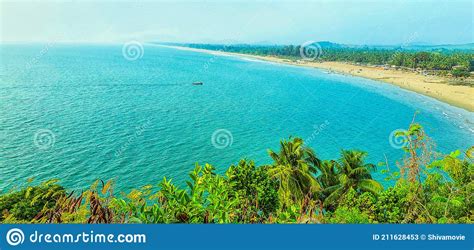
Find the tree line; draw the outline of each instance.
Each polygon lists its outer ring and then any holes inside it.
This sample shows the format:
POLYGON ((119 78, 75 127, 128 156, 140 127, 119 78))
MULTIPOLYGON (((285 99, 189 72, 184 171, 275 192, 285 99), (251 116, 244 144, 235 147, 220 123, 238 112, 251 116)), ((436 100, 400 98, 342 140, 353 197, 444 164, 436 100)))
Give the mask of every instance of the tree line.
POLYGON ((243 44, 239 45, 201 44, 180 44, 178 45, 194 48, 248 54, 262 56, 272 56, 290 59, 291 60, 302 60, 301 54, 304 49, 311 50, 321 50, 315 53, 320 53, 316 59, 322 61, 336 61, 375 65, 386 65, 400 67, 415 70, 417 69, 435 71, 440 74, 450 74, 456 77, 470 77, 470 72, 474 71, 474 51, 449 50, 421 51, 407 50, 402 47, 389 49, 384 48, 357 47, 353 48, 349 47, 335 46, 328 42, 309 44, 302 47, 301 45, 247 45, 243 44))

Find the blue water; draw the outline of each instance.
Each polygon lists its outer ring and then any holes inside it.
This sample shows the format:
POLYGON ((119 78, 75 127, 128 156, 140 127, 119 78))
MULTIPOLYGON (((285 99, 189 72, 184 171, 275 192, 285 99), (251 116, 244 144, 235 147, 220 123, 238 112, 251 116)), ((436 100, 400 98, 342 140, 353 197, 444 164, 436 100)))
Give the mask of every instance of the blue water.
POLYGON ((0 93, 0 191, 25 182, 27 178, 34 177, 38 181, 58 177, 67 188, 86 188, 95 180, 116 178, 118 190, 127 190, 147 184, 156 184, 165 176, 182 183, 196 162, 211 163, 221 172, 241 158, 253 159, 259 164, 270 163, 267 148, 277 149, 279 140, 293 135, 303 137, 322 159, 336 158, 341 149, 359 149, 369 152, 371 162, 377 163, 387 158, 393 168, 403 153, 389 144, 389 135, 394 129, 407 128, 415 112, 419 111, 416 120, 422 123, 435 142, 439 151, 448 152, 457 149, 465 149, 474 144, 474 114, 388 84, 365 79, 335 74, 328 74, 322 70, 264 62, 229 56, 219 56, 147 45, 141 58, 131 62, 123 57, 121 45, 5 45, 1 45, 0 93), (223 136, 213 144, 211 139, 215 130, 224 132, 223 136), (203 81, 203 86, 192 86, 193 81, 203 81))

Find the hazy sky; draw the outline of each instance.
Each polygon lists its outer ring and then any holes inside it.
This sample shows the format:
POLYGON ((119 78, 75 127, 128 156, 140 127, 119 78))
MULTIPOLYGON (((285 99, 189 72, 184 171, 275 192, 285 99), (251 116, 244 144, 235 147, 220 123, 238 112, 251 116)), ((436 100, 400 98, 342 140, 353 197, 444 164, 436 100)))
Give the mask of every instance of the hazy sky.
POLYGON ((131 40, 145 41, 200 42, 217 43, 221 42, 270 43, 299 44, 308 40, 320 41, 327 40, 340 43, 353 44, 403 44, 412 43, 453 44, 474 42, 473 35, 473 0, 463 1, 415 1, 411 0, 391 1, 251 1, 133 1, 72 1, 18 1, 14 2, 1 0, 1 42, 121 42, 131 40))

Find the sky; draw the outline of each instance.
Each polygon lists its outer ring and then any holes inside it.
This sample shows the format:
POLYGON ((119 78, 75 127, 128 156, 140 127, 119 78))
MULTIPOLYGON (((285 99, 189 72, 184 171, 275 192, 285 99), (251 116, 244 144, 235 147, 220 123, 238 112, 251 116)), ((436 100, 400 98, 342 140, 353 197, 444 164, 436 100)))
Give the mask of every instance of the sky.
POLYGON ((405 0, 393 1, 386 0, 338 1, 143 1, 136 0, 122 1, 16 1, 0 0, 1 42, 62 42, 85 43, 113 43, 134 40, 144 42, 154 41, 163 42, 202 43, 259 43, 282 44, 300 44, 307 41, 328 41, 346 44, 388 45, 409 44, 461 44, 474 42, 473 17, 473 1, 446 0, 430 1, 405 0))

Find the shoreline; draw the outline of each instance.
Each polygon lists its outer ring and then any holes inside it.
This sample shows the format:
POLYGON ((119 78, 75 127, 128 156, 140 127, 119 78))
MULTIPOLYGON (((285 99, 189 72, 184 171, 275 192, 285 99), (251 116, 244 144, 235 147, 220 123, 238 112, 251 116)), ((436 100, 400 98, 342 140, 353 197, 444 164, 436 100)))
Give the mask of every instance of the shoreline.
POLYGON ((443 77, 430 75, 426 76, 413 72, 403 71, 392 69, 385 69, 381 67, 374 67, 358 65, 354 65, 349 63, 339 62, 292 61, 286 59, 269 56, 261 56, 238 53, 217 51, 177 46, 173 46, 154 44, 152 45, 171 48, 182 50, 192 51, 224 56, 237 56, 284 64, 291 65, 324 69, 333 72, 345 74, 385 82, 416 93, 433 98, 456 107, 464 109, 470 112, 474 112, 474 87, 459 85, 448 85, 448 79, 443 77))

